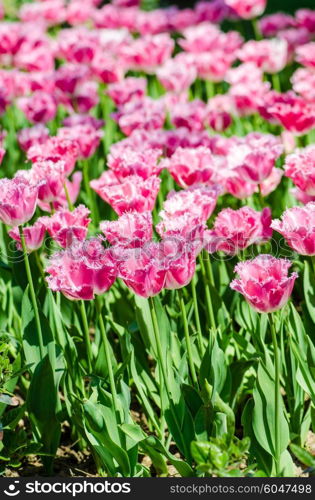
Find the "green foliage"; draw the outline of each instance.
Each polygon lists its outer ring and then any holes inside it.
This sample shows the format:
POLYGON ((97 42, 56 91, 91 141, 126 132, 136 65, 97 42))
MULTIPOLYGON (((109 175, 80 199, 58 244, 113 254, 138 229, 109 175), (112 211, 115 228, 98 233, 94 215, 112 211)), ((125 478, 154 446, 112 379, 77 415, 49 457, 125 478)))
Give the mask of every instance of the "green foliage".
MULTIPOLYGON (((294 265, 300 272, 291 303, 275 316, 280 363, 280 405, 277 415, 274 395, 277 389, 275 363, 276 355, 267 314, 257 314, 230 286, 235 264, 255 252, 266 252, 266 246, 251 248, 226 260, 221 255, 197 261, 193 286, 184 287, 180 297, 177 290, 165 290, 150 301, 135 295, 119 280, 98 301, 85 301, 83 309, 78 303, 48 289, 43 270, 49 256, 57 249, 47 241, 39 253, 30 253, 31 281, 26 273, 22 252, 11 249, 8 228, 0 225, 0 475, 8 468, 21 467, 29 455, 35 454, 41 458, 45 474, 54 474, 54 458, 66 434, 77 451, 90 451, 100 476, 132 477, 169 476, 171 466, 181 477, 208 476, 275 476, 277 472, 276 420, 280 422, 279 449, 279 468, 282 476, 294 476, 296 461, 310 474, 314 474, 315 458, 304 448, 309 431, 315 432, 315 270, 311 259, 295 256, 294 265), (43 346, 38 340, 38 322, 42 333, 43 346), (87 346, 91 346, 91 356, 87 356, 87 346)), ((79 162, 78 168, 85 172, 85 184, 80 191, 78 203, 86 203, 94 214, 88 236, 98 235, 98 219, 116 219, 114 211, 90 190, 88 175, 98 178, 106 167, 106 157, 112 145, 124 137, 113 117, 114 103, 106 93, 106 85, 99 84, 100 103, 90 113, 106 122, 102 143, 92 158, 79 162)), ((1 125, 7 132, 5 143, 6 154, 1 165, 0 176, 13 176, 18 169, 28 167, 25 155, 18 146, 16 132, 30 125, 14 102, 0 118, 1 125)), ((275 218, 293 203, 290 180, 283 179, 279 188, 262 202, 257 193, 245 202, 259 210, 268 204, 275 218)), ((225 135, 243 135, 257 130, 279 134, 281 129, 255 116, 236 119, 225 135)), ((162 173, 160 195, 154 214, 155 222, 168 192, 174 188, 174 180, 166 169, 162 173)), ((212 83, 197 79, 190 90, 192 98, 206 99, 212 83)), ((148 93, 154 100, 164 95, 165 91, 155 75, 146 75, 148 82, 148 93)), ((227 206, 237 209, 244 203, 228 194, 220 197, 214 215, 227 206)), ((7 17, 14 20, 23 0, 5 1, 7 17)), ((283 91, 288 90, 293 68, 292 64, 279 75, 283 91)), ((48 124, 51 132, 56 133, 67 111, 60 106, 55 120, 48 124)), ((154 0, 143 0, 143 9, 150 10, 170 3, 154 0)), ((270 245, 272 249, 288 252, 275 237, 270 245)), ((227 90, 227 83, 214 84, 217 95, 227 90)), ((243 36, 252 35, 249 23, 242 23, 243 36)), ((314 138, 311 134, 298 140, 311 144, 314 138)), ((278 9, 281 1, 269 2, 269 8, 278 9)), ((60 29, 54 27, 48 32, 54 37, 60 29)), ((43 213, 38 207, 32 222, 43 213)), ((276 165, 282 169, 283 157, 276 165)), ((291 9, 290 1, 284 8, 291 9)))

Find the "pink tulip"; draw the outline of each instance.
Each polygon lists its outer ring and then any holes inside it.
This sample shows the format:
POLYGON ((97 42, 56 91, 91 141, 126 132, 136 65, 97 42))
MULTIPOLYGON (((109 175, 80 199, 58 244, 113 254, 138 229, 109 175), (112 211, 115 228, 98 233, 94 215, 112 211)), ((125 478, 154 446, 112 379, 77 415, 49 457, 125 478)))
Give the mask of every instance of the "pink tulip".
MULTIPOLYGON (((72 176, 71 182, 67 177, 65 183, 69 196, 71 202, 73 205, 76 201, 79 195, 82 178, 82 172, 75 172, 72 176)), ((50 213, 53 207, 54 210, 64 209, 68 208, 68 201, 64 190, 62 190, 57 198, 51 204, 38 200, 38 205, 40 208, 42 210, 50 213)))
POLYGON ((38 192, 38 196, 39 200, 48 203, 57 199, 65 183, 65 165, 63 161, 54 162, 50 160, 43 159, 33 164, 32 169, 26 173, 28 173, 33 183, 40 184, 38 192))
POLYGON ((196 24, 198 20, 197 12, 191 8, 180 9, 173 7, 169 9, 170 16, 169 14, 169 26, 171 30, 176 32, 180 32, 185 29, 196 24))
POLYGON ((115 6, 110 4, 111 5, 105 5, 100 9, 96 9, 93 14, 93 20, 96 27, 99 28, 113 29, 118 30, 116 29, 124 27, 131 31, 135 31, 136 21, 136 16, 138 12, 138 9, 126 8, 119 8, 115 6))
POLYGON ((271 193, 277 188, 281 181, 284 171, 279 168, 274 167, 272 170, 270 175, 260 183, 259 187, 261 195, 264 197, 268 196, 271 193))
POLYGON ((238 52, 238 58, 244 62, 252 62, 265 73, 278 73, 284 69, 288 61, 288 51, 287 42, 284 40, 275 39, 256 41, 252 40, 247 42, 243 46, 238 52))
POLYGON ((231 288, 243 294, 246 300, 257 312, 268 313, 281 309, 286 303, 291 295, 295 280, 299 276, 295 271, 288 277, 288 271, 292 264, 289 260, 283 259, 278 259, 270 255, 262 254, 252 260, 241 262, 235 267, 235 272, 239 273, 239 279, 235 279, 231 284, 231 288))
POLYGON ((210 187, 206 186, 198 187, 198 186, 177 192, 171 191, 168 195, 163 206, 163 219, 167 218, 174 218, 188 213, 198 218, 200 222, 206 222, 214 211, 218 197, 222 191, 220 187, 216 186, 210 187))
POLYGON ((184 65, 195 70, 199 78, 215 82, 219 82, 225 79, 225 76, 233 63, 236 59, 236 52, 232 54, 221 49, 217 49, 210 52, 190 53, 182 53, 178 54, 177 59, 179 64, 184 65))
POLYGON ((297 22, 298 26, 305 28, 310 34, 314 34, 315 32, 315 11, 310 9, 300 9, 298 10, 297 10, 295 15, 297 22))
POLYGON ((176 61, 175 59, 170 59, 164 63, 164 65, 159 67, 156 72, 157 77, 167 91, 178 93, 180 93, 188 89, 195 80, 197 75, 195 67, 187 65, 183 65, 180 61, 176 61))
POLYGON ((105 171, 99 179, 90 182, 91 186, 103 200, 110 204, 117 214, 121 216, 124 212, 131 211, 140 212, 140 213, 153 210, 158 192, 160 188, 161 181, 157 176, 152 176, 145 180, 138 176, 134 175, 124 178, 122 182, 117 179, 113 173, 109 171, 105 171))
POLYGON ((112 0, 112 4, 118 7, 130 7, 139 6, 140 4, 140 0, 112 0))
POLYGON ((31 219, 35 212, 38 194, 38 186, 30 182, 30 180, 25 177, 17 176, 15 178, 11 179, 4 178, 0 179, 0 219, 4 224, 15 227, 23 224, 27 222, 31 219))
MULTIPOLYGON (((13 61, 14 67, 25 71, 34 72, 54 72, 54 58, 52 42, 46 35, 42 34, 38 37, 28 35, 20 38, 19 42, 18 51, 14 54, 13 61)), ((49 92, 49 88, 53 83, 53 79, 48 86, 47 93, 49 92)))
POLYGON ((229 12, 229 9, 226 4, 224 0, 213 0, 210 2, 202 0, 197 2, 195 6, 195 10, 197 17, 198 21, 202 22, 207 21, 214 23, 219 23, 223 21, 227 16, 229 12))
POLYGON ((155 9, 151 11, 138 10, 135 19, 135 31, 139 32, 142 35, 156 35, 168 31, 170 27, 169 22, 168 10, 164 9, 155 9))
POLYGON ((163 161, 162 162, 163 167, 169 170, 170 173, 180 187, 186 188, 193 185, 199 184, 216 183, 216 179, 215 164, 213 156, 208 148, 207 148, 201 146, 197 148, 177 148, 174 154, 170 158, 163 161))
POLYGON ((166 274, 166 270, 160 258, 159 253, 160 246, 159 243, 149 242, 144 247, 133 249, 127 249, 125 248, 120 250, 116 248, 114 254, 120 261, 118 273, 118 277, 122 279, 126 285, 138 295, 146 298, 156 295, 161 292, 165 284, 166 274))
POLYGON ((241 47, 243 39, 239 33, 235 31, 230 31, 227 33, 222 32, 219 28, 211 23, 206 23, 206 22, 187 28, 183 34, 185 39, 180 39, 179 42, 180 46, 187 52, 196 54, 209 52, 224 51, 228 54, 232 54, 241 47))
POLYGON ((303 191, 298 188, 292 188, 291 190, 290 188, 290 192, 296 199, 296 200, 305 205, 306 204, 310 202, 314 202, 315 200, 315 196, 312 196, 307 194, 303 191))
POLYGON ((285 164, 285 176, 291 178, 295 185, 302 191, 311 196, 315 196, 315 145, 311 145, 303 149, 299 149, 294 153, 286 157, 285 164))
POLYGON ((170 58, 174 48, 174 42, 168 33, 162 33, 157 35, 147 35, 129 42, 129 43, 122 46, 119 53, 124 65, 134 70, 142 70, 149 73, 154 71, 156 67, 161 66, 164 62, 170 58))
POLYGON ((153 232, 151 212, 147 212, 139 213, 136 212, 132 213, 126 213, 119 217, 119 219, 114 221, 104 221, 100 223, 100 228, 111 245, 115 245, 134 248, 140 247, 145 243, 152 240, 153 232))
POLYGON ((129 102, 120 108, 118 112, 113 115, 114 119, 118 122, 119 126, 124 134, 128 136, 134 131, 139 129, 150 130, 160 129, 163 128, 166 116, 165 106, 161 100, 154 100, 148 97, 138 100, 134 100, 129 102))
POLYGON ((172 124, 177 128, 184 127, 191 131, 200 131, 204 129, 204 123, 206 115, 206 107, 204 102, 197 99, 196 100, 178 104, 174 106, 174 108, 170 110, 172 124))
POLYGON ((280 12, 265 16, 259 20, 259 27, 261 32, 264 37, 268 38, 276 36, 279 31, 289 28, 295 27, 296 23, 295 19, 290 15, 286 14, 282 12, 280 12))
POLYGON ((114 102, 116 106, 121 106, 135 99, 141 99, 145 96, 147 85, 147 80, 144 78, 128 77, 120 82, 110 84, 107 89, 107 93, 114 102))
MULTIPOLYGON (((28 226, 23 228, 23 232, 27 251, 29 253, 35 251, 41 247, 43 243, 46 229, 44 224, 42 222, 40 217, 32 226, 28 226)), ((18 249, 22 250, 21 240, 19 231, 17 227, 15 227, 8 232, 9 236, 17 242, 16 244, 18 249)))
POLYGON ((276 219, 272 221, 271 227, 285 238, 289 246, 295 250, 298 254, 305 255, 315 256, 315 202, 309 202, 303 207, 295 207, 287 209, 282 215, 281 219, 276 219))
POLYGON ((100 143, 101 137, 103 136, 103 132, 101 130, 97 130, 91 125, 77 125, 70 127, 61 127, 58 131, 57 138, 64 139, 68 139, 74 141, 77 145, 79 149, 79 157, 85 159, 90 157, 94 154, 100 143))
POLYGON ((251 133, 234 146, 232 146, 227 156, 227 165, 228 169, 233 169, 244 181, 252 183, 260 183, 270 176, 277 160, 283 152, 283 147, 280 141, 272 135, 267 134, 251 133))
POLYGON ((299 135, 305 134, 315 127, 315 103, 309 103, 302 98, 294 95, 291 93, 286 95, 286 101, 275 104, 268 108, 267 109, 268 113, 282 124, 285 129, 299 135))
MULTIPOLYGON (((290 99, 295 97, 295 94, 291 91, 284 93, 279 92, 274 90, 271 90, 264 95, 259 107, 258 108, 259 112, 263 118, 271 123, 275 124, 279 123, 277 119, 269 112, 269 109, 276 105, 284 103, 285 104, 290 99)), ((284 131, 287 132, 289 131, 284 131)))
POLYGON ((36 2, 32 4, 28 3, 23 5, 20 9, 19 14, 20 20, 26 23, 29 22, 38 22, 42 21, 49 26, 53 26, 61 23, 65 21, 66 17, 66 13, 63 0, 47 0, 44 2, 36 2))
POLYGON ((140 150, 127 147, 120 151, 119 148, 113 149, 111 153, 108 156, 107 162, 108 166, 114 173, 118 179, 122 181, 126 177, 133 175, 139 176, 143 179, 147 179, 154 175, 159 175, 164 165, 158 162, 163 150, 147 148, 140 150))
POLYGON ((43 124, 38 124, 30 128, 25 128, 20 130, 17 135, 18 141, 21 148, 26 152, 34 145, 40 145, 44 144, 47 140, 49 136, 49 131, 43 124))
POLYGON ((233 210, 229 208, 221 210, 215 221, 213 229, 206 232, 205 239, 206 244, 205 247, 210 254, 218 251, 222 251, 229 255, 234 255, 253 244, 260 244, 269 240, 272 235, 272 229, 270 228, 271 220, 271 210, 265 207, 262 212, 258 212, 249 207, 245 206, 237 210, 233 210))
POLYGON ((26 97, 21 97, 18 101, 18 105, 24 113, 29 121, 33 123, 45 123, 52 120, 55 116, 57 111, 56 103, 54 97, 47 93, 42 91, 36 91, 32 96, 26 97))
POLYGON ((266 7, 267 0, 225 0, 226 5, 232 9, 236 12, 238 16, 244 19, 250 19, 255 18, 261 15, 264 11, 266 7))
POLYGON ((36 162, 46 160, 50 160, 54 162, 63 161, 66 175, 70 175, 74 168, 79 155, 79 151, 78 144, 74 140, 57 137, 49 137, 45 142, 32 145, 27 152, 27 158, 33 162, 36 162))
POLYGON ((98 51, 93 59, 91 66, 91 69, 94 75, 102 82, 106 84, 112 84, 117 83, 122 81, 125 73, 125 67, 121 62, 117 62, 117 60, 113 55, 109 54, 104 54, 98 51))
POLYGON ((298 62, 304 66, 309 67, 313 69, 315 69, 315 42, 310 42, 310 43, 297 47, 296 52, 296 61, 298 62))
POLYGON ((250 197, 256 192, 258 192, 258 185, 253 183, 244 181, 242 174, 236 170, 227 171, 227 176, 224 185, 228 193, 239 199, 245 199, 250 197))
POLYGON ((192 245, 184 239, 177 238, 168 238, 160 243, 160 252, 164 268, 166 269, 164 288, 169 289, 178 289, 188 285, 194 276, 196 268, 196 254, 192 245))
POLYGON ((239 66, 228 71, 225 80, 232 85, 231 86, 228 93, 238 114, 241 116, 246 116, 255 113, 263 103, 265 95, 267 94, 270 88, 270 83, 263 81, 263 74, 262 70, 252 63, 244 63, 239 66))
POLYGON ((196 255, 202 250, 204 241, 205 224, 199 217, 187 212, 185 214, 174 217, 170 215, 170 216, 164 211, 160 212, 161 221, 156 226, 156 230, 162 240, 170 241, 179 239, 184 241, 191 246, 191 248, 195 250, 196 255))
POLYGON ((98 33, 80 26, 75 28, 61 30, 58 35, 57 48, 58 55, 62 58, 66 59, 69 62, 77 64, 91 64, 99 48, 98 33))
POLYGON ((308 43, 311 39, 311 34, 304 28, 291 28, 282 30, 277 33, 277 38, 287 41, 288 48, 289 60, 293 60, 296 49, 300 46, 308 43))
POLYGON ((91 81, 87 81, 79 84, 76 88, 75 92, 71 98, 70 104, 71 104, 70 110, 72 111, 74 110, 82 114, 87 113, 99 103, 98 86, 97 82, 91 81))
POLYGON ((107 291, 112 285, 116 278, 116 266, 112 259, 111 254, 109 249, 104 249, 100 241, 96 239, 82 241, 75 241, 73 245, 67 249, 53 255, 50 259, 46 271, 49 275, 46 279, 51 290, 62 292, 69 300, 92 300, 97 295, 101 295, 107 291))
POLYGON ((4 54, 11 55, 16 52, 19 41, 20 25, 16 21, 15 23, 2 21, 0 27, 0 54, 4 54))
POLYGON ((90 115, 78 114, 72 114, 72 115, 65 118, 62 123, 64 127, 74 127, 78 125, 89 125, 87 126, 92 127, 96 130, 99 130, 103 128, 105 123, 103 119, 98 119, 90 115))
POLYGON ((88 68, 84 65, 71 63, 67 63, 57 69, 54 74, 54 82, 57 90, 65 94, 74 94, 76 88, 79 83, 87 79, 89 73, 88 68))
POLYGON ((206 120, 206 123, 208 123, 209 127, 216 131, 221 133, 227 129, 228 128, 229 128, 232 123, 232 118, 230 113, 221 109, 209 109, 209 105, 208 108, 206 120))
POLYGON ((300 68, 295 71, 291 78, 292 87, 294 91, 308 101, 315 102, 315 72, 313 69, 305 68, 300 68))
POLYGON ((67 248, 71 246, 74 240, 84 241, 88 231, 88 226, 91 221, 89 217, 90 212, 84 205, 80 205, 72 211, 65 209, 58 210, 50 217, 46 216, 41 218, 42 223, 45 225, 46 229, 51 237, 55 241, 63 248, 67 248))
MULTIPOLYGON (((238 146, 241 150, 238 158, 239 164, 235 168, 244 179, 245 181, 255 183, 261 183, 270 176, 274 168, 276 159, 281 155, 282 150, 281 146, 277 147, 273 150, 267 148, 255 149, 252 150, 246 146, 238 146)), ((230 153, 232 156, 233 152, 230 153)))
POLYGON ((79 0, 72 0, 67 7, 66 16, 67 21, 70 25, 74 26, 78 25, 83 24, 91 19, 93 11, 93 5, 88 3, 83 3, 79 0))

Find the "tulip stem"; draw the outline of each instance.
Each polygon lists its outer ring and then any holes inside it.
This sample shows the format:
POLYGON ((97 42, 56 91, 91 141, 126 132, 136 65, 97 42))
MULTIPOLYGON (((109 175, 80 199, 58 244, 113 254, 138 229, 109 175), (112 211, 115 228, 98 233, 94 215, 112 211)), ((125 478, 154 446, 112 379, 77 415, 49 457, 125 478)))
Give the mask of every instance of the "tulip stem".
POLYGON ((201 325, 200 321, 198 304, 196 288, 196 276, 194 276, 191 283, 192 296, 193 298, 194 313, 196 325, 197 337, 199 352, 202 357, 204 353, 203 339, 201 329, 201 325))
POLYGON ((89 328, 86 312, 85 305, 83 300, 80 300, 80 306, 81 316, 83 324, 83 327, 84 339, 86 347, 87 356, 88 370, 90 374, 92 371, 92 352, 91 341, 90 337, 89 328))
POLYGON ((74 207, 71 201, 68 189, 66 183, 64 183, 64 190, 68 206, 68 207, 70 211, 73 211, 74 207))
POLYGON ((205 81, 206 93, 207 101, 211 100, 215 95, 215 89, 213 81, 207 80, 205 81))
POLYGON ((252 25, 256 41, 258 41, 262 39, 262 36, 260 28, 258 24, 258 22, 256 18, 254 19, 252 19, 252 25))
POLYGON ((192 355, 192 348, 188 325, 187 317, 186 313, 185 304, 183 298, 182 290, 180 288, 178 291, 182 318, 183 322, 185 339, 187 351, 188 362, 190 369, 192 379, 193 383, 197 388, 198 386, 198 380, 196 374, 195 368, 192 355))
POLYGON ((163 354, 161 343, 159 330, 157 318, 154 304, 154 300, 151 296, 149 299, 149 304, 154 333, 157 351, 159 362, 164 380, 165 386, 169 396, 171 393, 171 391, 167 374, 166 366, 164 361, 165 357, 163 354))
POLYGON ((118 397, 117 393, 112 365, 110 350, 110 347, 101 311, 101 307, 97 298, 96 303, 98 313, 99 323, 101 336, 104 349, 109 378, 111 394, 112 394, 114 409, 116 416, 118 424, 121 424, 120 412, 119 411, 118 397))
POLYGON ((205 290, 206 303, 208 315, 209 323, 210 321, 210 326, 214 329, 216 329, 216 326, 214 314, 213 307, 209 285, 209 282, 213 287, 213 277, 211 265, 207 252, 203 252, 199 257, 200 267, 201 265, 201 271, 203 278, 205 290), (203 255, 205 255, 205 260, 207 264, 206 268, 203 260, 203 255), (208 272, 208 277, 207 275, 208 272))
POLYGON ((272 81, 273 89, 280 93, 281 93, 281 87, 280 78, 278 73, 273 73, 272 76, 272 81))
POLYGON ((92 219, 95 226, 98 226, 99 220, 94 195, 90 186, 89 175, 89 164, 87 160, 83 160, 82 163, 83 178, 85 190, 89 201, 89 207, 91 211, 92 219))
POLYGON ((269 313, 269 320, 270 324, 274 353, 274 359, 275 381, 275 391, 274 396, 275 414, 275 457, 276 477, 280 477, 280 454, 281 456, 280 447, 280 407, 281 403, 280 372, 280 363, 279 352, 275 327, 274 320, 272 313, 269 313))
POLYGON ((43 359, 45 354, 43 338, 40 319, 37 302, 31 271, 24 235, 23 228, 22 226, 19 226, 19 231, 21 243, 23 251, 24 262, 29 285, 31 299, 33 307, 36 326, 37 331, 38 339, 40 354, 41 359, 43 359))

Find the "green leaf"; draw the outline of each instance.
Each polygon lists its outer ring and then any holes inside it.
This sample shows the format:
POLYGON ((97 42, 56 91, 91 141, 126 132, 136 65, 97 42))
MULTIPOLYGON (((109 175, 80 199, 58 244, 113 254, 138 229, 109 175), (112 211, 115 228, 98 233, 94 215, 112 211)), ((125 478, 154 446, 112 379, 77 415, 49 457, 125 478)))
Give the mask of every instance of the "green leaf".
POLYGON ((104 464, 111 469, 113 468, 108 459, 108 455, 117 461, 119 468, 116 472, 120 472, 124 476, 129 477, 131 474, 130 464, 128 455, 123 448, 113 441, 112 437, 112 425, 108 426, 103 411, 105 408, 100 404, 95 404, 90 401, 86 401, 83 405, 85 420, 85 424, 87 431, 87 437, 93 447, 100 457, 104 459, 104 464))
POLYGON ((299 461, 300 462, 305 465, 309 467, 315 467, 315 457, 310 453, 306 450, 298 446, 293 443, 291 443, 290 448, 292 452, 299 461))
MULTIPOLYGON (((255 404, 253 414, 253 429, 257 440, 264 449, 273 456, 275 456, 275 411, 274 398, 275 388, 273 375, 262 361, 258 367, 256 383, 253 392, 253 396, 255 404)), ((280 414, 279 418, 281 422, 280 427, 280 451, 283 452, 287 447, 290 440, 289 431, 289 427, 283 411, 283 403, 281 403, 280 414)))
POLYGON ((204 380, 207 380, 213 388, 213 395, 217 392, 220 393, 223 389, 227 374, 227 365, 224 353, 219 346, 216 338, 212 335, 210 338, 207 348, 200 367, 200 377, 201 387, 204 383, 204 380))
POLYGON ((307 308, 310 315, 314 323, 315 321, 315 279, 314 274, 310 267, 309 263, 305 259, 304 264, 304 269, 303 282, 305 299, 307 308))
MULTIPOLYGON (((37 334, 35 318, 32 304, 29 297, 29 289, 28 285, 23 295, 22 306, 22 322, 23 342, 23 346, 26 362, 32 366, 31 370, 34 372, 35 368, 41 360, 40 351, 37 334)), ((39 311, 45 354, 49 353, 53 365, 54 364, 55 346, 49 323, 41 311, 39 311)))
POLYGON ((177 458, 169 452, 159 440, 154 436, 150 436, 144 440, 144 444, 164 455, 169 461, 176 469, 182 477, 195 477, 195 473, 189 464, 177 458))
POLYGON ((244 434, 250 438, 250 457, 253 461, 257 461, 259 468, 262 469, 267 476, 270 477, 272 469, 272 456, 264 450, 259 443, 255 436, 253 428, 253 419, 254 401, 253 399, 249 399, 246 404, 242 414, 242 423, 244 430, 244 434))
POLYGON ((30 418, 33 424, 35 432, 37 435, 38 441, 42 443, 44 452, 51 455, 51 457, 43 457, 43 461, 48 471, 51 471, 53 459, 59 445, 61 430, 60 424, 56 416, 58 405, 58 398, 55 383, 54 374, 49 357, 46 355, 44 359, 38 363, 32 377, 27 399, 27 406, 30 418))

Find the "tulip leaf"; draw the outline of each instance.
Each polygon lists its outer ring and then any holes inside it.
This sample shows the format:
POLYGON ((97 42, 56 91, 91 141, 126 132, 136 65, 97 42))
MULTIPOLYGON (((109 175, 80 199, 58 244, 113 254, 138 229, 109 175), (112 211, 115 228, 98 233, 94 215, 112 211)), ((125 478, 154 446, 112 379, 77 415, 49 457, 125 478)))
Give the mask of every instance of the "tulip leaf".
POLYGON ((61 434, 61 425, 57 418, 58 398, 58 394, 55 385, 54 372, 49 358, 47 354, 45 358, 38 363, 32 376, 31 382, 28 393, 27 404, 29 415, 39 442, 43 445, 42 450, 44 453, 51 456, 46 456, 42 459, 48 471, 51 470, 53 458, 58 448, 61 434))
MULTIPOLYGON (((29 287, 28 285, 23 295, 22 306, 22 322, 23 342, 23 346, 26 359, 26 362, 31 365, 31 371, 34 371, 38 363, 41 361, 40 350, 37 334, 37 329, 33 307, 29 297, 29 287)), ((39 311, 45 354, 49 353, 51 360, 53 360, 55 348, 54 342, 49 323, 41 311, 39 311)))
POLYGON ((315 467, 315 457, 308 452, 308 451, 293 443, 291 443, 290 448, 292 452, 295 456, 302 464, 307 466, 310 467, 315 467))
MULTIPOLYGON (((257 440, 262 447, 269 453, 275 457, 275 408, 274 399, 275 387, 273 374, 270 370, 270 367, 261 362, 258 368, 255 386, 253 392, 253 396, 255 404, 253 412, 253 429, 257 440)), ((281 403, 280 413, 279 417, 281 422, 280 427, 280 452, 284 451, 288 445, 290 440, 289 429, 288 423, 285 417, 283 409, 283 403, 281 403)))
POLYGON ((303 278, 304 292, 307 309, 314 323, 315 323, 315 280, 314 273, 310 267, 308 261, 304 261, 304 273, 303 278))

